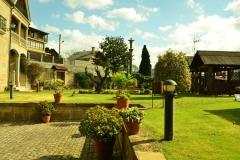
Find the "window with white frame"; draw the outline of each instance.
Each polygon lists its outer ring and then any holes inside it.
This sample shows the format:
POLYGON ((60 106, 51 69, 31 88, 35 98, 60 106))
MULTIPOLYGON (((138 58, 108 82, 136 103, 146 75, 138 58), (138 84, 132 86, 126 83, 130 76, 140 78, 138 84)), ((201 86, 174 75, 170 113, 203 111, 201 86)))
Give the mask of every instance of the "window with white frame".
POLYGON ((0 30, 5 31, 6 31, 6 20, 1 14, 0 16, 0 30))

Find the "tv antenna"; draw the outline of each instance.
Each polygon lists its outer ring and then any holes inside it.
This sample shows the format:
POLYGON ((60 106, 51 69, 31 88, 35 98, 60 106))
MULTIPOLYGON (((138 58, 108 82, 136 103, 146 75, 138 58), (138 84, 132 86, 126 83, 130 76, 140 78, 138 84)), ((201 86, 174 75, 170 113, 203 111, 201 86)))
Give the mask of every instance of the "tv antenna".
POLYGON ((194 33, 193 46, 193 52, 195 55, 196 51, 196 42, 197 44, 200 40, 198 38, 197 40, 195 35, 194 33))

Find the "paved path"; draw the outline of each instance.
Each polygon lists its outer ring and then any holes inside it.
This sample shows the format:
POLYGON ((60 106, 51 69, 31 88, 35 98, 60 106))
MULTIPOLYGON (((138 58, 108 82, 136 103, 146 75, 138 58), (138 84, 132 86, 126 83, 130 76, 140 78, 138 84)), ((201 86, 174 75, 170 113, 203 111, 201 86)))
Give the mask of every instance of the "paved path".
POLYGON ((93 160, 95 156, 91 141, 87 140, 85 142, 85 138, 80 136, 78 129, 79 122, 52 122, 48 124, 38 124, 28 123, 30 124, 22 123, 0 123, 0 160, 70 160, 74 160, 78 159, 87 160, 93 160))

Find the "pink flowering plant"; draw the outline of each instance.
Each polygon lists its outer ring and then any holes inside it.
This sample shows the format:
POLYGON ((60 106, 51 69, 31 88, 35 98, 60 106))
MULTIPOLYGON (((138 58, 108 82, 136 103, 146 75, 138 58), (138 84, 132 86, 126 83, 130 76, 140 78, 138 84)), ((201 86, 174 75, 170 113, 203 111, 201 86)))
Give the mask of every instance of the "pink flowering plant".
POLYGON ((79 130, 81 134, 82 135, 87 137, 88 138, 96 139, 100 141, 105 141, 105 142, 111 139, 116 135, 119 134, 123 126, 123 120, 116 109, 108 109, 102 106, 96 106, 87 110, 83 117, 83 118, 80 122, 79 130))

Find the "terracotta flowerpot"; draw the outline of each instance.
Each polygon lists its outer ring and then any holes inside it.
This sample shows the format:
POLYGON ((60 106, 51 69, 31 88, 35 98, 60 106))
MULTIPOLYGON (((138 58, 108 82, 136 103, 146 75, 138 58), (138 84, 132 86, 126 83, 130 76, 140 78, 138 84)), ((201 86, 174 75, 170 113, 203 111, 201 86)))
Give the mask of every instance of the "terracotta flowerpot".
POLYGON ((41 116, 42 120, 42 122, 47 123, 51 122, 50 121, 51 116, 49 115, 45 115, 47 116, 41 116))
POLYGON ((94 140, 96 149, 96 156, 97 160, 112 160, 113 148, 115 142, 115 138, 111 139, 110 141, 104 142, 98 140, 94 140))
POLYGON ((123 122, 125 123, 125 125, 128 135, 134 135, 138 134, 140 127, 141 121, 133 121, 135 122, 128 121, 123 122))
POLYGON ((129 105, 129 100, 127 99, 122 98, 118 97, 117 100, 117 107, 118 109, 127 108, 129 105))
POLYGON ((54 95, 55 103, 58 104, 60 103, 62 95, 61 93, 55 93, 54 95))

